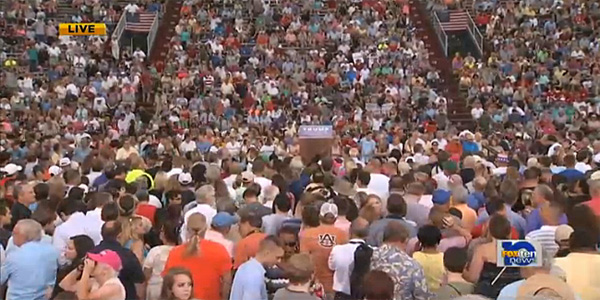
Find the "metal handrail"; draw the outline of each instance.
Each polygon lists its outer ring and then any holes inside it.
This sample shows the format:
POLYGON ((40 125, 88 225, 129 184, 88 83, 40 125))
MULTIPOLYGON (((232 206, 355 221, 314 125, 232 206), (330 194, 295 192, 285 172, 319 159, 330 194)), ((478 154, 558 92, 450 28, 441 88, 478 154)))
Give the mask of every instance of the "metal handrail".
POLYGON ((441 25, 441 22, 436 12, 432 10, 431 14, 432 14, 433 25, 434 29, 442 47, 443 52, 445 56, 448 56, 448 36, 441 25))
POLYGON ((154 21, 153 21, 151 29, 147 37, 147 56, 150 56, 151 50, 155 40, 158 31, 159 25, 159 20, 158 15, 155 15, 154 21))
POLYGON ((127 13, 123 12, 120 17, 119 21, 114 29, 112 36, 113 42, 116 42, 120 50, 120 40, 123 33, 126 27, 126 14, 127 13))
POLYGON ((483 55, 483 51, 484 41, 483 36, 472 18, 470 14, 466 9, 465 11, 467 14, 469 21, 467 28, 472 37, 475 42, 475 44, 478 49, 480 55, 483 55))

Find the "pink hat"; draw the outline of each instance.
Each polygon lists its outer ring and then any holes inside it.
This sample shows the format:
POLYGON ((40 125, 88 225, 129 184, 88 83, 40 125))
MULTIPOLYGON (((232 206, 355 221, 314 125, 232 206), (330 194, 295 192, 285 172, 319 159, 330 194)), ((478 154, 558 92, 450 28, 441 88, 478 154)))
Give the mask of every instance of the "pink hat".
POLYGON ((122 263, 121 265, 121 260, 119 256, 115 251, 109 250, 104 250, 99 253, 88 253, 87 256, 92 260, 98 263, 103 263, 108 265, 114 269, 115 271, 119 271, 121 269, 122 263))

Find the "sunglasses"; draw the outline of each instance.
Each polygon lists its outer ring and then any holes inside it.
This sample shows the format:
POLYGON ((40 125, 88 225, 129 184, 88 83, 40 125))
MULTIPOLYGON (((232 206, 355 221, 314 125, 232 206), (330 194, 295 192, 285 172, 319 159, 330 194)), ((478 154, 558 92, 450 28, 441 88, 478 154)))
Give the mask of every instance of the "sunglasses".
POLYGON ((293 242, 287 242, 283 244, 286 246, 291 247, 295 247, 297 244, 297 242, 295 241, 293 242))

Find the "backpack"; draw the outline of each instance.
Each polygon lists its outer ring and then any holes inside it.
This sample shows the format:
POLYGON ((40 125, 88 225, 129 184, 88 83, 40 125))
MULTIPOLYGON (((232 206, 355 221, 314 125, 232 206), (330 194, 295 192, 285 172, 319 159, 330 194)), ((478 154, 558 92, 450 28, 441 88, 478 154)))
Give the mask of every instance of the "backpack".
POLYGON ((350 275, 350 279, 351 295, 353 299, 363 299, 364 297, 362 282, 364 276, 370 269, 370 263, 373 252, 373 249, 363 242, 350 242, 352 243, 359 244, 354 253, 354 265, 352 271, 350 275))

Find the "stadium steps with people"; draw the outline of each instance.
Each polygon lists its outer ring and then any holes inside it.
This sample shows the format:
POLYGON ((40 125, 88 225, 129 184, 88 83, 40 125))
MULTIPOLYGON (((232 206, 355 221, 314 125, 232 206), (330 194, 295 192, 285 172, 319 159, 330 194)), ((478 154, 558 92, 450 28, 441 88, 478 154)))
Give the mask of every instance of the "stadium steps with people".
POLYGON ((448 117, 453 122, 465 126, 470 126, 473 122, 465 98, 460 95, 458 87, 458 81, 452 73, 452 68, 451 59, 445 56, 434 29, 426 8, 426 4, 416 0, 409 0, 411 16, 415 25, 417 37, 424 41, 429 51, 429 57, 432 65, 440 71, 441 85, 439 90, 443 96, 448 99, 448 117))
POLYGON ((169 51, 170 42, 175 32, 175 27, 178 23, 180 19, 180 12, 183 2, 182 0, 169 0, 169 5, 166 5, 164 12, 163 18, 159 26, 158 33, 153 46, 153 50, 150 56, 150 62, 155 63, 165 59, 169 51))
POLYGON ((72 7, 70 1, 63 0, 59 0, 57 4, 57 9, 56 20, 60 23, 67 23, 72 22, 72 17, 78 14, 79 10, 76 8, 72 7))

